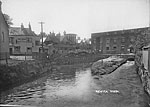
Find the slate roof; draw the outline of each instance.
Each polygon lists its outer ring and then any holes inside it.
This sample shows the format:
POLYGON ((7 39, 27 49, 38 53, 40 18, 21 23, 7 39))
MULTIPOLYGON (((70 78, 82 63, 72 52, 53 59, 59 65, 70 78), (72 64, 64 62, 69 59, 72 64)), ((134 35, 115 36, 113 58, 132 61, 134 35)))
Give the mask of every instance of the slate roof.
POLYGON ((58 38, 56 36, 48 35, 44 42, 46 43, 44 44, 47 44, 56 43, 56 44, 60 42, 58 38))
POLYGON ((149 27, 146 27, 142 28, 137 28, 133 29, 119 30, 114 31, 102 32, 96 33, 92 33, 92 36, 96 37, 99 36, 112 35, 118 35, 131 33, 138 34, 140 32, 144 32, 142 31, 148 30, 149 27))
POLYGON ((9 35, 17 35, 15 36, 20 35, 21 36, 22 35, 31 36, 35 36, 36 34, 28 28, 25 28, 21 29, 21 27, 10 27, 9 30, 9 35))

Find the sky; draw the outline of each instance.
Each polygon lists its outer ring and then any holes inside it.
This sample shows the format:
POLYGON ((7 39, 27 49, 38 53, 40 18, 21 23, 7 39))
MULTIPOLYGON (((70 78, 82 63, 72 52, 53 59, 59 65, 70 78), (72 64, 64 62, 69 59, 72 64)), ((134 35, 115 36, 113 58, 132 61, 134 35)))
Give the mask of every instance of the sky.
POLYGON ((41 30, 39 22, 44 22, 43 28, 45 33, 53 32, 58 33, 60 32, 62 34, 64 30, 68 33, 74 33, 81 37, 82 38, 89 38, 91 37, 91 33, 104 32, 110 31, 136 28, 143 27, 148 27, 149 25, 149 4, 148 0, 1 0, 2 2, 2 11, 10 16, 13 20, 14 25, 12 26, 18 27, 16 26, 20 27, 21 23, 24 23, 24 27, 28 27, 29 22, 30 22, 32 29, 35 33, 39 34, 41 30))

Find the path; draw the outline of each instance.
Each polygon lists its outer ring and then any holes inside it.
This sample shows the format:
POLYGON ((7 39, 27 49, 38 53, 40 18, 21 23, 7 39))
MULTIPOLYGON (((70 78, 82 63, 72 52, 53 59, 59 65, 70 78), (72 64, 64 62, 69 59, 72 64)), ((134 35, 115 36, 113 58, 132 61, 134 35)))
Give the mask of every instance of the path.
POLYGON ((143 90, 142 85, 138 76, 136 72, 134 62, 129 62, 123 65, 114 72, 110 74, 102 76, 99 81, 95 80, 95 81, 98 85, 100 89, 96 89, 98 94, 101 96, 101 104, 103 104, 99 107, 148 107, 148 100, 146 95, 143 90))

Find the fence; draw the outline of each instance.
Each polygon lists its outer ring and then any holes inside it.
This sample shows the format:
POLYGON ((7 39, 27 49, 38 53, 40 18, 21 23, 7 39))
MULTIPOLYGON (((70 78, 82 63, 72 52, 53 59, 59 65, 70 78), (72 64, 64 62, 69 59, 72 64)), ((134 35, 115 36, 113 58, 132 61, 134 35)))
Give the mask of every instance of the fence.
POLYGON ((32 53, 32 58, 35 59, 39 60, 42 59, 47 59, 48 55, 47 53, 32 53))

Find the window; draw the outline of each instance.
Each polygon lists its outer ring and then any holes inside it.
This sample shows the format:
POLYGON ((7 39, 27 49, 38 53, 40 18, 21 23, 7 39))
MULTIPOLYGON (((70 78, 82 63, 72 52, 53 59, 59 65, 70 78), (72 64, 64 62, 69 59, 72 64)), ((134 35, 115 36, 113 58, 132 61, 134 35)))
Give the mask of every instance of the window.
POLYGON ((121 46, 121 50, 124 50, 125 48, 125 46, 121 46))
POLYGON ((13 42, 14 38, 12 37, 9 38, 9 43, 12 44, 14 44, 14 40, 13 42))
POLYGON ((100 40, 100 45, 102 42, 102 38, 98 39, 100 40))
POLYGON ((115 43, 117 43, 117 38, 114 38, 113 41, 115 43))
POLYGON ((2 42, 6 41, 4 39, 4 32, 2 32, 2 42))
POLYGON ((14 49, 15 52, 20 52, 20 46, 15 46, 14 49))
POLYGON ((32 52, 32 48, 31 47, 27 47, 27 52, 32 52))
POLYGON ((116 50, 117 48, 116 44, 114 47, 113 45, 113 50, 116 50))
POLYGON ((109 50, 109 47, 106 47, 106 50, 109 50))
POLYGON ((32 38, 27 38, 27 42, 32 42, 32 38))
POLYGON ((118 32, 114 32, 115 36, 117 33, 118 32))
POLYGON ((96 44, 96 39, 95 40, 94 38, 93 43, 96 44))
POLYGON ((40 45, 40 41, 35 41, 35 45, 38 46, 40 45))
POLYGON ((108 37, 106 40, 106 44, 109 44, 110 43, 110 39, 108 37))
POLYGON ((122 42, 125 42, 125 38, 123 36, 121 39, 122 42))

